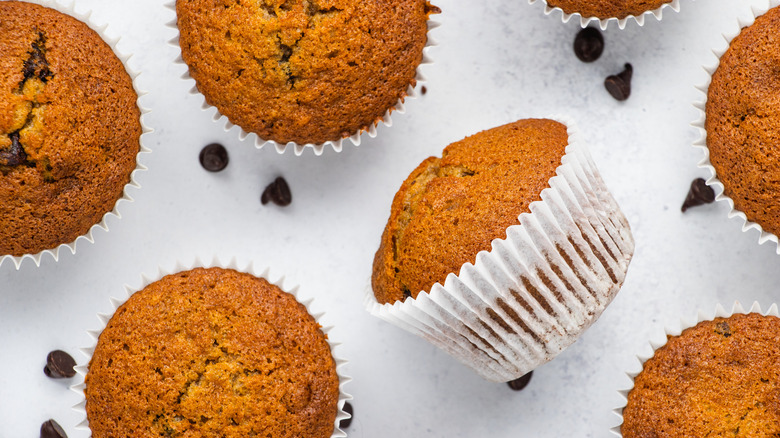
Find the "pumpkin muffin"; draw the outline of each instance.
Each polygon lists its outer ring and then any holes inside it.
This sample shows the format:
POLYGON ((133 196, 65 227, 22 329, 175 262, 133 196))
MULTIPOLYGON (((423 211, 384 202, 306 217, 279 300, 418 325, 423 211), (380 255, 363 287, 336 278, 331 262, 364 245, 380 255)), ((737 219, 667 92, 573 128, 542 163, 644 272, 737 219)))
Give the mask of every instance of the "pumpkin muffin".
POLYGON ((671 0, 546 0, 547 4, 552 7, 556 7, 561 9, 568 14, 579 14, 583 17, 589 18, 594 17, 601 19, 607 19, 612 18, 623 19, 629 16, 639 16, 646 12, 655 10, 663 6, 664 4, 671 3, 671 0))
POLYGON ((72 241, 85 233, 114 207, 135 168, 141 132, 140 115, 132 82, 122 63, 99 35, 82 22, 52 9, 25 2, 1 1, 0 6, 0 102, 0 255, 34 254, 72 241))
POLYGON ((339 379, 329 345, 317 322, 294 297, 263 279, 232 270, 219 268, 198 268, 164 277, 134 294, 117 310, 100 335, 85 378, 86 412, 93 437, 149 437, 170 436, 240 438, 254 436, 329 438, 332 434, 338 409, 339 379))
POLYGON ((374 260, 372 283, 377 302, 390 303, 410 297, 415 299, 421 291, 428 291, 436 282, 443 283, 449 273, 457 274, 464 263, 474 263, 478 252, 490 250, 492 240, 505 238, 508 226, 519 224, 518 218, 521 213, 528 212, 531 202, 541 199, 540 194, 554 175, 568 144, 567 126, 555 121, 540 119, 529 119, 494 128, 469 137, 446 147, 441 158, 431 157, 422 162, 405 180, 394 198, 391 213, 374 260))
POLYGON ((219 0, 176 0, 176 9, 182 57, 207 103, 214 106, 233 123, 265 140, 272 140, 278 143, 319 144, 348 137, 375 124, 406 95, 407 88, 416 84, 416 70, 422 59, 427 39, 427 17, 439 9, 424 0, 265 0, 240 2, 219 0))
POLYGON ((446 147, 441 158, 427 158, 408 176, 395 196, 379 248, 374 259, 372 281, 373 295, 366 298, 367 309, 374 315, 410 331, 437 345, 488 380, 505 382, 519 378, 554 357, 574 342, 599 316, 621 288, 635 247, 628 223, 600 177, 587 152, 569 126, 555 120, 529 119, 487 130, 446 147))
POLYGON ((706 144, 709 151, 709 158, 717 177, 724 186, 724 194, 733 201, 735 209, 743 212, 748 220, 758 223, 767 232, 780 236, 780 111, 780 7, 775 7, 756 19, 752 25, 743 29, 739 35, 732 40, 728 49, 721 58, 708 89, 705 113, 706 144))
POLYGON ((622 435, 627 438, 638 437, 769 436, 780 436, 780 318, 751 313, 704 321, 676 336, 669 337, 667 344, 657 350, 652 358, 645 362, 641 373, 635 378, 634 387, 629 393, 627 404, 623 411, 622 435))

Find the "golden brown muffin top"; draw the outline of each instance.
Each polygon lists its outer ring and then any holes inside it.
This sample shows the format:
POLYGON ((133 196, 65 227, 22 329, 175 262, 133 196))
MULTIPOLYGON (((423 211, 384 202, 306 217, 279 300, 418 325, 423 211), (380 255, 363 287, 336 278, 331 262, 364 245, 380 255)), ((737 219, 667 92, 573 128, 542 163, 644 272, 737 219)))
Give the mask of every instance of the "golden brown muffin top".
POLYGON ((428 15, 439 10, 424 0, 177 0, 176 7, 182 57, 207 102, 213 105, 233 123, 265 140, 273 140, 279 143, 318 144, 347 137, 380 121, 387 110, 405 97, 408 87, 415 85, 416 69, 422 59, 422 51, 426 43, 428 15))
POLYGON ((719 179, 723 183, 725 195, 733 200, 735 208, 745 213, 748 219, 757 223, 770 233, 780 234, 780 7, 775 7, 756 19, 754 24, 744 29, 731 43, 712 78, 707 97, 705 127, 707 134, 706 140, 711 162, 719 179))
POLYGON ((85 233, 114 207, 135 168, 141 132, 140 115, 131 79, 110 47, 84 23, 52 9, 25 2, 1 1, 0 6, 0 156, 0 254, 20 255, 37 253, 74 240, 85 233))
POLYGON ((478 252, 491 249, 492 240, 505 237, 508 226, 519 224, 518 215, 529 211, 529 205, 538 199, 560 164, 568 142, 567 127, 559 122, 543 119, 527 119, 484 131, 445 147, 441 158, 431 157, 422 162, 403 183, 393 199, 390 217, 383 233, 380 246, 374 258, 372 285, 378 303, 392 303, 410 296, 415 299, 420 291, 428 291, 437 282, 443 283, 449 273, 458 273, 465 262, 474 263, 478 252))
POLYGON ((656 351, 653 357, 645 362, 643 371, 637 376, 623 413, 624 421, 621 430, 623 437, 690 437, 723 436, 758 437, 780 436, 780 318, 752 313, 705 321, 682 332, 681 336, 669 337, 667 344, 656 351))
POLYGON ((329 438, 332 434, 338 408, 339 382, 329 345, 317 322, 294 297, 262 279, 232 270, 217 268, 199 268, 165 277, 134 294, 115 313, 100 336, 86 376, 86 410, 93 437, 198 437, 243 438, 252 436, 329 438))
POLYGON ((648 11, 652 11, 673 0, 547 0, 548 6, 561 8, 565 13, 570 14, 578 13, 585 18, 594 17, 601 19, 617 18, 621 19, 631 16, 638 16, 648 11))

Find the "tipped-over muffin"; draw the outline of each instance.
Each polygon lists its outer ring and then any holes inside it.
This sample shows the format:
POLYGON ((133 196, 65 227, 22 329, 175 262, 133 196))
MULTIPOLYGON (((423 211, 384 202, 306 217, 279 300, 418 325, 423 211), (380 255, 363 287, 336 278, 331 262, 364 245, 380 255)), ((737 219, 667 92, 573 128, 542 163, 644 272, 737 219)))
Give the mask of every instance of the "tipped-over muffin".
POLYGON ((99 337, 86 378, 86 411, 93 437, 149 437, 170 436, 243 438, 252 436, 329 438, 333 434, 339 396, 339 379, 329 345, 317 322, 294 297, 263 279, 223 268, 200 268, 164 277, 131 296, 115 313, 99 337))
POLYGON ((0 255, 34 254, 72 241, 84 234, 114 207, 135 168, 141 132, 140 115, 132 82, 122 63, 99 35, 82 22, 52 9, 25 2, 1 1, 0 6, 0 51, 2 58, 0 65, 0 255))
POLYGON ((617 18, 622 19, 631 16, 639 16, 646 12, 655 10, 672 1, 673 0, 546 0, 547 4, 552 7, 556 7, 561 9, 568 14, 579 14, 583 17, 589 18, 594 17, 601 19, 617 18))
POLYGON ((709 86, 705 112, 706 145, 709 150, 709 158, 718 178, 724 187, 724 194, 733 201, 735 209, 742 211, 750 221, 756 222, 767 232, 780 236, 780 111, 780 7, 775 7, 756 19, 752 25, 743 29, 722 57, 709 86))
POLYGON ((554 175, 568 144, 567 127, 559 122, 542 119, 529 119, 494 128, 469 137, 445 147, 441 158, 431 157, 422 162, 406 179, 394 197, 391 213, 374 260, 372 286, 378 303, 390 303, 410 297, 415 298, 422 291, 428 291, 436 282, 443 283, 449 273, 458 274, 463 263, 473 263, 479 251, 490 251, 492 240, 505 238, 508 226, 519 224, 518 215, 529 211, 529 204, 540 199, 540 194, 554 175))
POLYGON ((516 379, 556 356, 578 338, 601 314, 623 283, 635 247, 627 221, 601 179, 586 150, 566 124, 551 120, 531 118, 488 130, 446 147, 441 158, 427 158, 405 181, 393 201, 391 213, 374 260, 372 283, 374 296, 366 299, 370 312, 434 343, 487 379, 504 382, 516 379))
POLYGON ((427 16, 439 10, 424 0, 266 0, 226 3, 220 0, 176 0, 176 8, 182 56, 206 101, 215 107, 233 123, 265 140, 272 140, 278 143, 319 144, 348 137, 375 124, 406 95, 408 87, 416 84, 416 70, 422 59, 427 39, 427 16))
POLYGON ((780 436, 780 318, 751 313, 705 321, 684 331, 678 336, 669 337, 668 342, 644 363, 642 372, 635 378, 633 389, 629 392, 621 432, 624 437, 684 437, 729 436, 761 437, 780 436))

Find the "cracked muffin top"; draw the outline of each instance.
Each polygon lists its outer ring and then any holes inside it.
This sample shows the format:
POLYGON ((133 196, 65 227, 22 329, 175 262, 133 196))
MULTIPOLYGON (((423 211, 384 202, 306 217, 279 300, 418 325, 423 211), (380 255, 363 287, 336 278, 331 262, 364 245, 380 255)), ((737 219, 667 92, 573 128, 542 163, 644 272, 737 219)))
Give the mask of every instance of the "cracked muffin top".
POLYGON ((543 119, 528 119, 487 130, 445 147, 441 158, 431 157, 422 162, 405 180, 393 200, 390 217, 383 233, 373 266, 372 287, 378 303, 391 303, 411 297, 415 299, 421 291, 428 291, 436 282, 443 283, 449 273, 458 274, 463 263, 473 263, 481 250, 490 251, 492 240, 505 238, 508 226, 519 224, 518 215, 529 211, 529 205, 538 199, 560 164, 568 142, 567 127, 559 122, 543 119))
POLYGON ((708 90, 705 125, 707 145, 711 163, 724 187, 724 194, 733 200, 735 208, 745 213, 748 219, 761 225, 765 231, 780 236, 780 7, 775 7, 756 19, 753 25, 744 28, 721 58, 708 90))
POLYGON ((573 14, 577 13, 586 18, 595 17, 601 19, 617 18, 621 19, 631 16, 639 16, 646 12, 655 10, 667 3, 671 3, 672 0, 546 0, 549 6, 554 7, 558 7, 568 14, 573 14))
POLYGON ((317 322, 294 297, 263 279, 232 270, 219 268, 199 268, 164 277, 132 295, 115 313, 99 337, 86 378, 86 409, 92 437, 204 437, 243 438, 252 436, 281 438, 306 437, 328 438, 332 435, 338 408, 339 382, 329 345, 317 322))
POLYGON ((751 312, 703 322, 682 332, 680 336, 669 337, 667 344, 656 351, 653 357, 644 363, 642 372, 637 376, 623 412, 624 420, 621 429, 622 437, 684 437, 729 436, 761 437, 780 436, 780 329, 780 319, 751 312))
POLYGON ((140 115, 131 79, 110 47, 84 23, 52 9, 24 2, 2 1, 0 5, 0 135, 0 255, 34 254, 74 240, 85 233, 114 207, 135 168, 141 132, 140 115))
POLYGON ((439 10, 423 0, 176 0, 176 10, 182 56, 206 101, 215 107, 233 123, 265 140, 272 140, 278 143, 320 144, 350 136, 380 121, 387 111, 405 97, 408 86, 415 86, 416 68, 421 62, 427 38, 428 15, 439 10))

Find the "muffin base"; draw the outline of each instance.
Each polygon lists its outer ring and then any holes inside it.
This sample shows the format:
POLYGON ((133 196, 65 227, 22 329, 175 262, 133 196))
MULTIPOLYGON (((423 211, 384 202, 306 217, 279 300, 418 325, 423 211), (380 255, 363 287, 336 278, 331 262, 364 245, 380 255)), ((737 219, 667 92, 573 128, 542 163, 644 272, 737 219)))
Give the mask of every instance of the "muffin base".
POLYGON ((680 9, 680 0, 673 0, 656 9, 645 12, 637 16, 630 15, 624 18, 610 17, 612 18, 585 17, 578 13, 568 14, 558 7, 551 7, 546 0, 528 0, 531 5, 539 1, 544 4, 545 9, 544 11, 545 15, 549 15, 553 13, 560 13, 562 22, 566 23, 573 18, 578 19, 581 27, 585 28, 593 21, 598 22, 599 26, 602 30, 606 30, 610 22, 615 21, 620 30, 624 29, 629 21, 634 21, 640 26, 644 25, 646 17, 651 15, 655 17, 658 21, 662 21, 663 11, 667 7, 678 13, 680 9))

